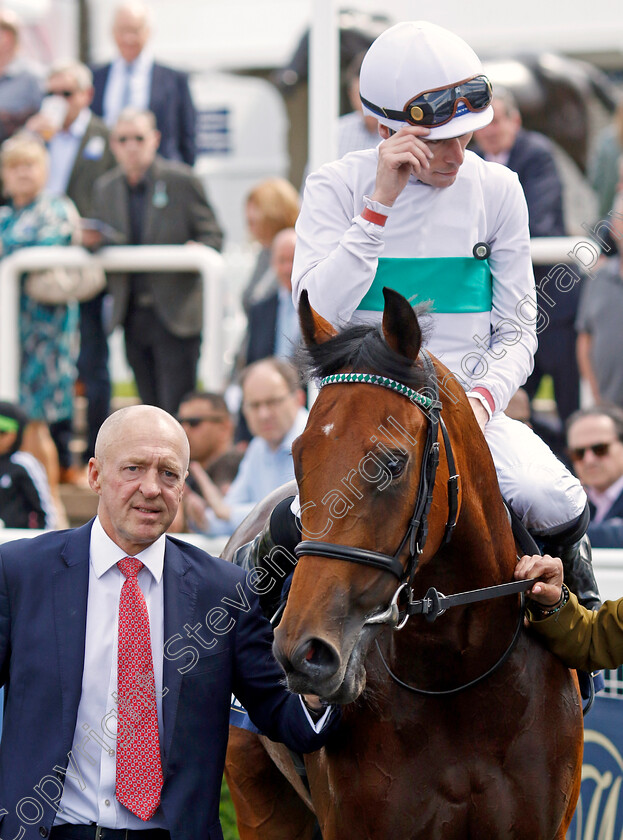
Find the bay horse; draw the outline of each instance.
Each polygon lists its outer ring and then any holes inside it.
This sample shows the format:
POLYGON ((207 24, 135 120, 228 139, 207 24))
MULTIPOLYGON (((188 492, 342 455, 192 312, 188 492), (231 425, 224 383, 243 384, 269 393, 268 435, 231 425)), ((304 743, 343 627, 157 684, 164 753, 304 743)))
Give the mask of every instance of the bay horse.
MULTIPOLYGON (((342 706, 342 727, 325 748, 305 757, 308 785, 302 783, 285 748, 250 733, 232 729, 226 769, 242 840, 308 840, 314 836, 314 811, 324 840, 563 840, 579 795, 582 757, 582 712, 576 677, 523 628, 523 614, 518 593, 453 607, 442 615, 437 593, 458 593, 512 582, 517 551, 490 453, 462 388, 443 365, 421 350, 422 336, 416 313, 403 296, 386 288, 382 328, 358 325, 339 332, 313 311, 304 295, 299 306, 302 329, 314 373, 323 382, 306 428, 293 447, 303 532, 286 606, 275 632, 274 653, 283 666, 290 691, 314 694, 342 706)), ((229 547, 230 552, 247 535, 238 535, 229 547)))

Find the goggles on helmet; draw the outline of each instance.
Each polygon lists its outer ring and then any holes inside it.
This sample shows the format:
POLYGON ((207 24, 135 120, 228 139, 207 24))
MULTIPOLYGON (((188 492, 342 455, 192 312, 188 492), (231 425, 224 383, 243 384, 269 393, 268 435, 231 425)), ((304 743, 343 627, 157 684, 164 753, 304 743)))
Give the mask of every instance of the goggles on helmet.
POLYGON ((477 112, 486 109, 492 101, 492 87, 488 78, 481 74, 458 83, 454 85, 420 93, 407 102, 402 111, 393 110, 374 105, 362 96, 361 101, 369 110, 388 119, 406 122, 414 126, 436 127, 446 124, 456 116, 460 116, 468 111, 477 112))

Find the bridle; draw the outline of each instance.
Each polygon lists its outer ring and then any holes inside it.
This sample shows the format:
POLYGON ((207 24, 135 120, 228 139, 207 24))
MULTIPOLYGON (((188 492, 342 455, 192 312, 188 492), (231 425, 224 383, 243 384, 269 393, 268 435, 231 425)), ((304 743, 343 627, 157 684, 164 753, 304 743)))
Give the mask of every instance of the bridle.
POLYGON ((422 411, 427 421, 427 429, 422 458, 418 489, 412 515, 403 538, 393 555, 362 548, 315 540, 304 540, 293 549, 297 558, 306 555, 342 560, 369 566, 393 574, 401 582, 388 609, 369 618, 366 623, 388 623, 398 629, 408 620, 409 614, 400 622, 394 620, 398 612, 398 600, 403 593, 408 593, 408 601, 412 604, 412 587, 419 560, 427 541, 428 533, 428 516, 432 501, 436 475, 439 462, 439 430, 441 429, 449 475, 447 485, 448 513, 442 545, 450 541, 457 521, 459 509, 459 477, 449 436, 441 414, 442 404, 439 399, 439 390, 437 377, 430 355, 425 351, 421 351, 422 364, 432 389, 432 396, 425 395, 389 378, 372 374, 352 373, 335 374, 321 379, 321 387, 346 383, 370 384, 386 388, 404 396, 422 411), (401 558, 407 545, 409 554, 405 565, 401 558))
POLYGON ((386 388, 404 396, 422 411, 427 421, 427 429, 417 494, 412 515, 403 538, 393 555, 362 548, 315 540, 305 540, 299 543, 294 550, 296 557, 311 556, 342 560, 368 566, 390 573, 399 579, 399 585, 388 607, 380 610, 367 617, 363 625, 386 624, 396 630, 402 629, 412 615, 421 614, 429 621, 433 621, 450 607, 469 604, 522 592, 521 606, 518 622, 511 642, 497 662, 479 677, 456 688, 443 691, 428 691, 419 689, 402 682, 390 669, 376 644, 384 666, 392 678, 400 685, 418 694, 431 695, 446 695, 453 694, 478 683, 494 672, 508 659, 518 640, 525 612, 523 592, 532 586, 533 580, 520 580, 447 596, 431 586, 423 599, 413 600, 413 584, 419 561, 428 537, 428 516, 431 506, 439 457, 439 429, 442 435, 449 475, 447 483, 448 514, 441 546, 451 541, 459 513, 459 492, 460 480, 449 436, 441 414, 438 379, 430 355, 425 351, 421 351, 422 364, 432 390, 432 398, 389 378, 373 374, 351 373, 336 374, 323 378, 320 383, 321 387, 336 384, 370 384, 386 388), (401 557, 407 544, 409 553, 404 566, 401 557))

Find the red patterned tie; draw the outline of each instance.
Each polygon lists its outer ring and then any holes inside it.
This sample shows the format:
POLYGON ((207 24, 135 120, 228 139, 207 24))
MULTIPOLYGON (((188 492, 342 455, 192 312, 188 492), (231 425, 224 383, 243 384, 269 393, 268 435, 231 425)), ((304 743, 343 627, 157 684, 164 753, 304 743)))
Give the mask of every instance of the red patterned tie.
POLYGON ((118 729, 116 775, 116 798, 129 810, 143 820, 149 820, 158 808, 163 780, 160 756, 154 673, 147 606, 137 580, 137 574, 143 567, 143 563, 135 558, 127 557, 116 563, 126 578, 121 590, 119 609, 118 655, 118 729))

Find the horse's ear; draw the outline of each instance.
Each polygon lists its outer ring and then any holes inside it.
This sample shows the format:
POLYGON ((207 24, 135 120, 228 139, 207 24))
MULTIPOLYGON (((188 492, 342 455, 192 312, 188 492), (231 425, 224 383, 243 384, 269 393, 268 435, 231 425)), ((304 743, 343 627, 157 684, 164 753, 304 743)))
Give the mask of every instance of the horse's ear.
POLYGON ((299 317, 301 328, 301 332, 306 344, 311 345, 321 344, 338 334, 336 329, 326 320, 313 310, 309 302, 307 290, 303 290, 300 297, 299 304, 299 317))
POLYGON ((383 287, 383 294, 385 303, 382 324, 383 334, 388 345, 397 353, 407 358, 415 360, 418 355, 422 340, 422 336, 417 317, 412 307, 404 296, 389 288, 383 287))

